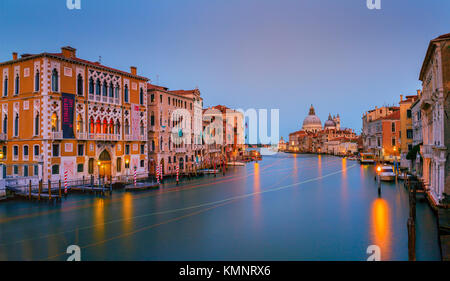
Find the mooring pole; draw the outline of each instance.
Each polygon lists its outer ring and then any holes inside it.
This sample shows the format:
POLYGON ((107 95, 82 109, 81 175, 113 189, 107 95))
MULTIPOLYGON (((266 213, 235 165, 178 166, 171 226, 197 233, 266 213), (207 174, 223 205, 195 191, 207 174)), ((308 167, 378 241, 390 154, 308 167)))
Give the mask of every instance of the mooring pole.
POLYGON ((31 200, 32 199, 31 194, 31 179, 29 182, 29 199, 31 200))
POLYGON ((41 194, 42 188, 42 180, 43 179, 39 180, 38 193, 38 201, 40 201, 41 194))
POLYGON ((61 185, 61 180, 59 180, 58 188, 59 190, 59 197, 61 200, 62 196, 61 185))
POLYGON ((408 232, 408 257, 409 261, 414 261, 416 260, 415 249, 415 234, 416 236, 415 229, 415 225, 414 220, 410 217, 408 220, 407 224, 408 232))
POLYGON ((49 202, 51 199, 51 182, 52 181, 48 180, 48 188, 49 198, 49 202))

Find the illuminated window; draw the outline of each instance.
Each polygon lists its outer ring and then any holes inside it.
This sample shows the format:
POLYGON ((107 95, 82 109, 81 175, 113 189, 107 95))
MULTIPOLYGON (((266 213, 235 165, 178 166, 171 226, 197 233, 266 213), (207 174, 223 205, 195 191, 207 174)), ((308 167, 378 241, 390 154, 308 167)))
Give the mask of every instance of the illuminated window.
POLYGON ((58 131, 59 129, 59 124, 58 117, 56 113, 53 113, 51 117, 51 128, 52 132, 58 131))
POLYGON ((81 115, 80 113, 77 117, 76 130, 77 133, 82 133, 83 131, 83 120, 81 116, 81 115))

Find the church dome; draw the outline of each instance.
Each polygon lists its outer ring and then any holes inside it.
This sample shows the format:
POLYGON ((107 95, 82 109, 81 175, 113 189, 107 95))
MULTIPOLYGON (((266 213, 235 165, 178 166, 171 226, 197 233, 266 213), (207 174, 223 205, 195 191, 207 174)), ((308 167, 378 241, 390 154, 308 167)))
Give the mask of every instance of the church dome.
POLYGON ((305 131, 314 131, 314 132, 318 131, 322 129, 322 125, 321 121, 319 117, 315 115, 315 111, 313 106, 311 105, 309 113, 309 115, 304 119, 302 129, 305 131))
POLYGON ((336 129, 336 125, 335 120, 334 122, 332 118, 330 113, 328 119, 328 120, 325 121, 324 125, 324 129, 336 129))

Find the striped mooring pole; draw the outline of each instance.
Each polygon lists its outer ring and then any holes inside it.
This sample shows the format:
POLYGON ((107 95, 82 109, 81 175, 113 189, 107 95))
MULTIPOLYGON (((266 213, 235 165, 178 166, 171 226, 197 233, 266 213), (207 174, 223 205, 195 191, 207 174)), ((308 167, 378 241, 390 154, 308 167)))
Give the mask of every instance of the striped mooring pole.
POLYGON ((159 174, 159 164, 156 168, 156 175, 157 183, 159 184, 160 183, 159 174))
POLYGON ((179 167, 177 164, 176 169, 176 182, 178 186, 179 180, 179 167))
POLYGON ((134 185, 136 188, 136 182, 137 178, 136 173, 136 165, 134 168, 134 185))
POLYGON ((160 166, 160 181, 163 182, 163 168, 161 163, 160 166))
POLYGON ((66 196, 68 192, 68 185, 67 180, 68 176, 68 172, 66 169, 64 172, 64 192, 66 196))

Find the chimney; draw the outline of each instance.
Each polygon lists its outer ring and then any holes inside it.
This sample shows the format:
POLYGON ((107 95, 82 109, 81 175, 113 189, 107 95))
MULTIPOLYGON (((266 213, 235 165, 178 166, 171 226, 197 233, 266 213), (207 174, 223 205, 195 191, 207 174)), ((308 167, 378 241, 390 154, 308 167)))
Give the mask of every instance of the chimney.
POLYGON ((400 102, 403 101, 403 95, 400 95, 400 102))
POLYGON ((13 60, 17 60, 18 56, 18 53, 17 52, 13 52, 12 54, 13 60))
POLYGON ((76 49, 69 46, 64 46, 66 47, 62 47, 61 50, 62 55, 66 58, 75 58, 76 56, 76 49))
POLYGON ((130 70, 132 75, 137 75, 137 68, 134 66, 130 66, 130 70))

